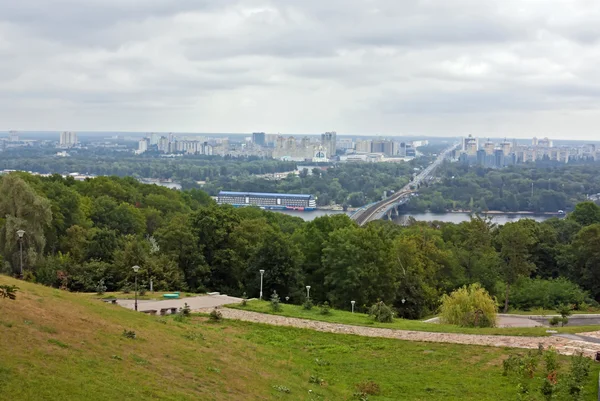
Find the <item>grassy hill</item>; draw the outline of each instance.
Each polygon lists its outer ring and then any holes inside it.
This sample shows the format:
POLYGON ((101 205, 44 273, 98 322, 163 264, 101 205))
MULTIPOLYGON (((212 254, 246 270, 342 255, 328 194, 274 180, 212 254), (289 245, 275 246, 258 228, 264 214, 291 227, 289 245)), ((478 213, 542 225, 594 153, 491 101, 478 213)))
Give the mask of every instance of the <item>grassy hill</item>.
MULTIPOLYGON (((17 284, 20 288, 16 300, 0 299, 0 400, 128 400, 132 399, 195 400, 360 400, 359 391, 380 388, 379 395, 369 396, 368 400, 511 400, 516 398, 515 383, 501 374, 502 362, 507 355, 521 351, 482 347, 408 342, 333 334, 231 321, 212 323, 202 316, 194 316, 181 323, 172 318, 151 317, 87 297, 0 276, 0 284, 17 284), (136 339, 125 338, 123 330, 135 331, 136 339)), ((595 364, 584 399, 593 400, 598 369, 595 364)))

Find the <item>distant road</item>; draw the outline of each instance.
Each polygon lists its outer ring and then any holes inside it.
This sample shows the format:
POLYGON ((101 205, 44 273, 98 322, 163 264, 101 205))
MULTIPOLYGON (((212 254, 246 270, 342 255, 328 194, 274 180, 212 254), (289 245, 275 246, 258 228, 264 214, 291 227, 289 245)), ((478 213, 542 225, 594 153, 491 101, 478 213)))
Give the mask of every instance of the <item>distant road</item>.
POLYGON ((435 161, 430 164, 427 168, 422 171, 415 177, 413 181, 408 184, 388 198, 371 205, 366 209, 357 211, 351 218, 357 222, 361 226, 372 220, 377 215, 380 213, 384 213, 390 205, 397 203, 400 199, 409 195, 414 191, 410 188, 412 187, 417 188, 424 181, 431 179, 435 170, 442 162, 446 158, 448 154, 456 148, 459 144, 454 144, 439 154, 435 161))

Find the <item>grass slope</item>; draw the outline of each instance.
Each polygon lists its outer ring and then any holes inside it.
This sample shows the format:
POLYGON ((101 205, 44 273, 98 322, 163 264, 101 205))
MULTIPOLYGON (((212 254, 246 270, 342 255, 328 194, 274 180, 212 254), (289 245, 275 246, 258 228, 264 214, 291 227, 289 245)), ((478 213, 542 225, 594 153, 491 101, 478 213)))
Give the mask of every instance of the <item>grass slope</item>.
MULTIPOLYGON (((475 334, 498 335, 531 336, 549 336, 547 327, 503 328, 466 328, 448 324, 426 323, 418 320, 396 319, 391 323, 381 323, 375 322, 365 314, 332 309, 330 315, 322 315, 319 308, 315 306, 312 310, 305 310, 302 306, 290 304, 282 304, 281 312, 273 312, 268 301, 253 300, 248 302, 246 306, 235 304, 226 306, 231 308, 277 315, 352 325, 396 329, 418 331, 475 334)), ((600 325, 590 326, 570 326, 551 328, 561 333, 580 333, 600 330, 600 325)))
MULTIPOLYGON (((515 383, 501 375, 501 364, 506 355, 521 351, 473 346, 417 343, 315 332, 306 330, 228 321, 210 324, 204 316, 195 316, 182 323, 172 318, 151 317, 80 295, 22 282, 0 276, 0 284, 16 284, 21 288, 15 301, 0 298, 0 400, 193 400, 358 400, 354 395, 358 383, 371 380, 380 386, 381 394, 369 397, 370 401, 413 400, 511 400, 516 398, 515 383), (129 339, 121 335, 124 329, 136 331, 137 339, 129 339), (321 385, 308 382, 313 375, 326 381, 321 385)), ((598 367, 594 366, 584 399, 593 400, 598 367)))

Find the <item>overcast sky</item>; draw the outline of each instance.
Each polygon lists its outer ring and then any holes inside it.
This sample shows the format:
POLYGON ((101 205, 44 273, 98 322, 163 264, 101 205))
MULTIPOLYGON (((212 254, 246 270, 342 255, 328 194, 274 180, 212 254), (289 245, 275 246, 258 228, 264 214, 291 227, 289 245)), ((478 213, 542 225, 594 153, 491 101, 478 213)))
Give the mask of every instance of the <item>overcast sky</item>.
POLYGON ((600 0, 243 0, 0 0, 0 130, 104 130, 200 132, 249 132, 316 133, 335 130, 340 134, 464 135, 522 137, 542 136, 600 140, 600 0))

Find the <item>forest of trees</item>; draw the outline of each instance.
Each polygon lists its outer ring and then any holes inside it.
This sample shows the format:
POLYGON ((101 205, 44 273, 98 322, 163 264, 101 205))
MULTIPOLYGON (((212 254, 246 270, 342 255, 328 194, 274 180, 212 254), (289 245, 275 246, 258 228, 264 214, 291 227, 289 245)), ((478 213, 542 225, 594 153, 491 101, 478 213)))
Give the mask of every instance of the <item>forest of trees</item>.
POLYGON ((265 269, 264 287, 267 294, 274 290, 296 303, 303 302, 304 285, 312 285, 311 296, 315 302, 328 302, 337 307, 347 308, 351 299, 363 308, 381 300, 396 307, 401 316, 415 318, 424 316, 436 310, 441 295, 469 283, 479 283, 511 308, 553 307, 560 303, 571 303, 580 309, 600 299, 600 207, 590 202, 580 203, 568 217, 538 223, 532 220, 522 220, 499 227, 489 220, 475 216, 462 224, 413 223, 406 227, 378 220, 360 228, 346 215, 325 216, 306 223, 298 218, 251 208, 238 209, 216 205, 207 194, 199 190, 179 191, 143 184, 132 178, 102 177, 81 182, 59 176, 42 177, 21 173, 0 176, 0 270, 6 274, 19 275, 20 268, 18 230, 23 229, 24 279, 76 291, 95 291, 101 279, 110 292, 132 285, 134 265, 140 265, 139 280, 146 287, 151 277, 156 290, 218 291, 233 295, 257 296, 259 289, 259 269, 265 269))
POLYGON ((422 168, 431 160, 427 156, 408 163, 372 163, 349 164, 341 163, 324 169, 316 168, 305 169, 293 162, 253 157, 245 158, 234 158, 215 156, 191 156, 171 158, 159 158, 151 155, 145 156, 133 156, 125 152, 94 150, 74 150, 71 157, 61 158, 40 149, 25 149, 6 153, 0 161, 0 169, 29 171, 46 174, 57 172, 64 174, 76 172, 87 174, 124 177, 172 179, 181 183, 183 189, 201 188, 197 181, 204 181, 202 189, 214 197, 221 190, 234 191, 290 193, 302 193, 315 195, 319 206, 334 204, 358 207, 382 199, 384 191, 394 191, 406 185, 414 173, 414 168, 422 168), (300 176, 291 175, 284 180, 269 180, 256 175, 295 171, 300 170, 300 176))
POLYGON ((440 168, 440 181, 419 190, 419 197, 416 197, 406 206, 407 210, 441 212, 450 210, 487 211, 509 211, 556 212, 560 210, 572 210, 577 203, 585 200, 587 195, 600 193, 600 178, 598 164, 576 165, 564 165, 549 167, 539 167, 532 165, 513 166, 502 169, 488 169, 481 167, 471 167, 455 163, 446 163, 440 168))

